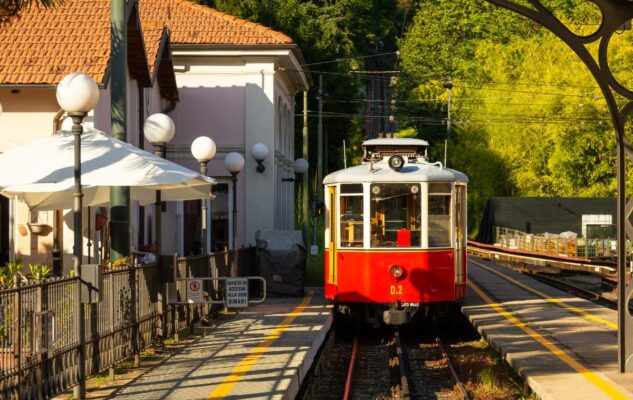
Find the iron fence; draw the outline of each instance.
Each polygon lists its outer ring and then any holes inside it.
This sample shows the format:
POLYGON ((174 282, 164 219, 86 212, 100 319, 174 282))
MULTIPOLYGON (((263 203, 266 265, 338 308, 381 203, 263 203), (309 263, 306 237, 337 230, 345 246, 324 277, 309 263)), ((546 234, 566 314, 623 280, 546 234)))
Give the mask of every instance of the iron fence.
MULTIPOLYGON (((91 375, 107 369, 153 345, 162 345, 162 340, 167 336, 177 335, 178 331, 209 315, 211 310, 208 305, 185 304, 170 306, 166 303, 164 274, 153 264, 145 264, 105 272, 100 302, 79 306, 79 281, 76 277, 54 278, 42 283, 23 284, 16 278, 14 287, 0 290, 0 399, 40 399, 53 397, 77 384, 77 358, 79 343, 77 324, 79 312, 85 312, 86 358, 86 374, 91 375)), ((197 257, 174 258, 173 270, 182 277, 225 276, 237 276, 240 269, 250 269, 243 263, 252 263, 255 249, 244 248, 237 251, 229 251, 197 257)))
MULTIPOLYGON (((616 249, 617 241, 612 239, 568 238, 550 234, 544 235, 529 234, 516 230, 500 227, 495 227, 495 244, 512 249, 550 255, 570 257, 587 258, 614 258, 617 256, 616 249)), ((630 241, 627 241, 626 246, 627 257, 631 255, 632 245, 630 241)))

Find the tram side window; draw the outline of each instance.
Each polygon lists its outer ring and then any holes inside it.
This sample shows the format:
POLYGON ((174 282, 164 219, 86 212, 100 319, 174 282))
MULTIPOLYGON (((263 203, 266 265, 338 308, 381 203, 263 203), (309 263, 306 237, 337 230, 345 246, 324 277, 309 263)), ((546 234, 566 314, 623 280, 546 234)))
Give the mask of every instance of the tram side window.
POLYGON ((421 243, 421 217, 420 184, 401 184, 372 184, 370 189, 371 193, 371 247, 419 247, 421 243))
POLYGON ((357 185, 341 185, 340 208, 340 247, 363 247, 363 206, 362 185, 360 185, 360 193, 355 195, 356 189, 351 187, 357 185), (344 186, 350 186, 348 189, 344 186))
POLYGON ((450 247, 450 232, 451 186, 450 184, 432 184, 429 184, 428 206, 429 212, 429 225, 428 236, 429 247, 450 247))

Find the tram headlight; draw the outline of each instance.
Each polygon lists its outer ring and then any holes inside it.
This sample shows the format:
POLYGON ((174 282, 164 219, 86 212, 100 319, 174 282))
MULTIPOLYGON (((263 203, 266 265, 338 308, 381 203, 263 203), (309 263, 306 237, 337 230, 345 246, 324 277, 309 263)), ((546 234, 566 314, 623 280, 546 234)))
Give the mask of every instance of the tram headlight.
POLYGON ((388 161, 388 166, 395 171, 400 171, 400 169, 404 166, 405 162, 403 157, 399 155, 395 155, 391 156, 388 161))
POLYGON ((397 279, 399 279, 402 277, 403 277, 405 271, 403 267, 398 265, 392 265, 390 268, 390 272, 393 277, 397 279))

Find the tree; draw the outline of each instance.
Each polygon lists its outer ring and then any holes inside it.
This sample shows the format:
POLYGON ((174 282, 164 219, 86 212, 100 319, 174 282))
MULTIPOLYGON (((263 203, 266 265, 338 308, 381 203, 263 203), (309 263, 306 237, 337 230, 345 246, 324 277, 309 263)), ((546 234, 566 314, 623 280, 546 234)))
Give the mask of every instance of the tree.
MULTIPOLYGON (((606 105, 591 75, 571 50, 553 35, 517 15, 489 5, 480 0, 471 3, 424 0, 419 2, 413 22, 404 39, 400 41, 402 68, 398 106, 408 126, 415 126, 422 137, 437 141, 445 137, 446 93, 441 84, 441 78, 451 77, 454 85, 452 108, 453 139, 449 146, 449 165, 470 175, 469 224, 471 228, 477 227, 480 212, 489 196, 610 196, 615 194, 615 137, 606 105)), ((566 0, 551 0, 547 5, 573 32, 588 35, 600 25, 600 15, 594 4, 566 0)), ((614 73, 620 81, 633 84, 633 32, 627 31, 613 37, 609 50, 614 73)))
POLYGON ((0 23, 6 22, 15 17, 19 15, 20 11, 28 8, 33 6, 52 7, 62 4, 64 0, 0 0, 0 23))

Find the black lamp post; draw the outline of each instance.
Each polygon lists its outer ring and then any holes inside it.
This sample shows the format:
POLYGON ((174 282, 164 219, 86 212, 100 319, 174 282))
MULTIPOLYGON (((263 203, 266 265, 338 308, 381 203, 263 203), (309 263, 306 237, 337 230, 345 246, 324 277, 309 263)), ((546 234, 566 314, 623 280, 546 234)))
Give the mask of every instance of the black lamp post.
MULTIPOLYGON (((74 201, 73 206, 73 227, 74 231, 73 266, 74 274, 79 280, 79 285, 82 286, 81 271, 83 251, 82 224, 82 199, 83 195, 81 185, 81 135, 83 131, 82 122, 89 112, 97 105, 99 98, 99 90, 97 85, 91 77, 83 73, 73 73, 64 77, 60 82, 57 88, 56 96, 59 104, 71 118, 73 123, 72 130, 74 138, 74 172, 75 190, 73 194, 74 201)), ((84 321, 85 317, 81 294, 77 300, 76 329, 79 342, 77 366, 77 375, 78 383, 74 391, 75 397, 79 399, 85 399, 86 393, 85 380, 86 354, 85 331, 84 321)))
MULTIPOLYGON (((166 144, 175 136, 175 125, 172 119, 165 114, 157 113, 148 117, 144 124, 143 128, 145 137, 155 148, 154 154, 159 157, 165 158, 165 150, 166 144)), ((161 272, 162 234, 162 208, 161 191, 157 189, 155 199, 155 244, 156 266, 161 272)), ((159 332, 163 339, 166 335, 166 326, 165 319, 166 313, 165 294, 161 288, 157 292, 158 308, 161 316, 159 332)))
POLYGON ((232 190, 233 194, 233 208, 232 213, 233 217, 232 226, 232 249, 235 250, 237 249, 236 241, 237 233, 237 209, 236 192, 237 176, 244 166, 244 158, 240 153, 232 152, 227 154, 224 160, 224 164, 227 171, 231 173, 233 186, 232 190))

